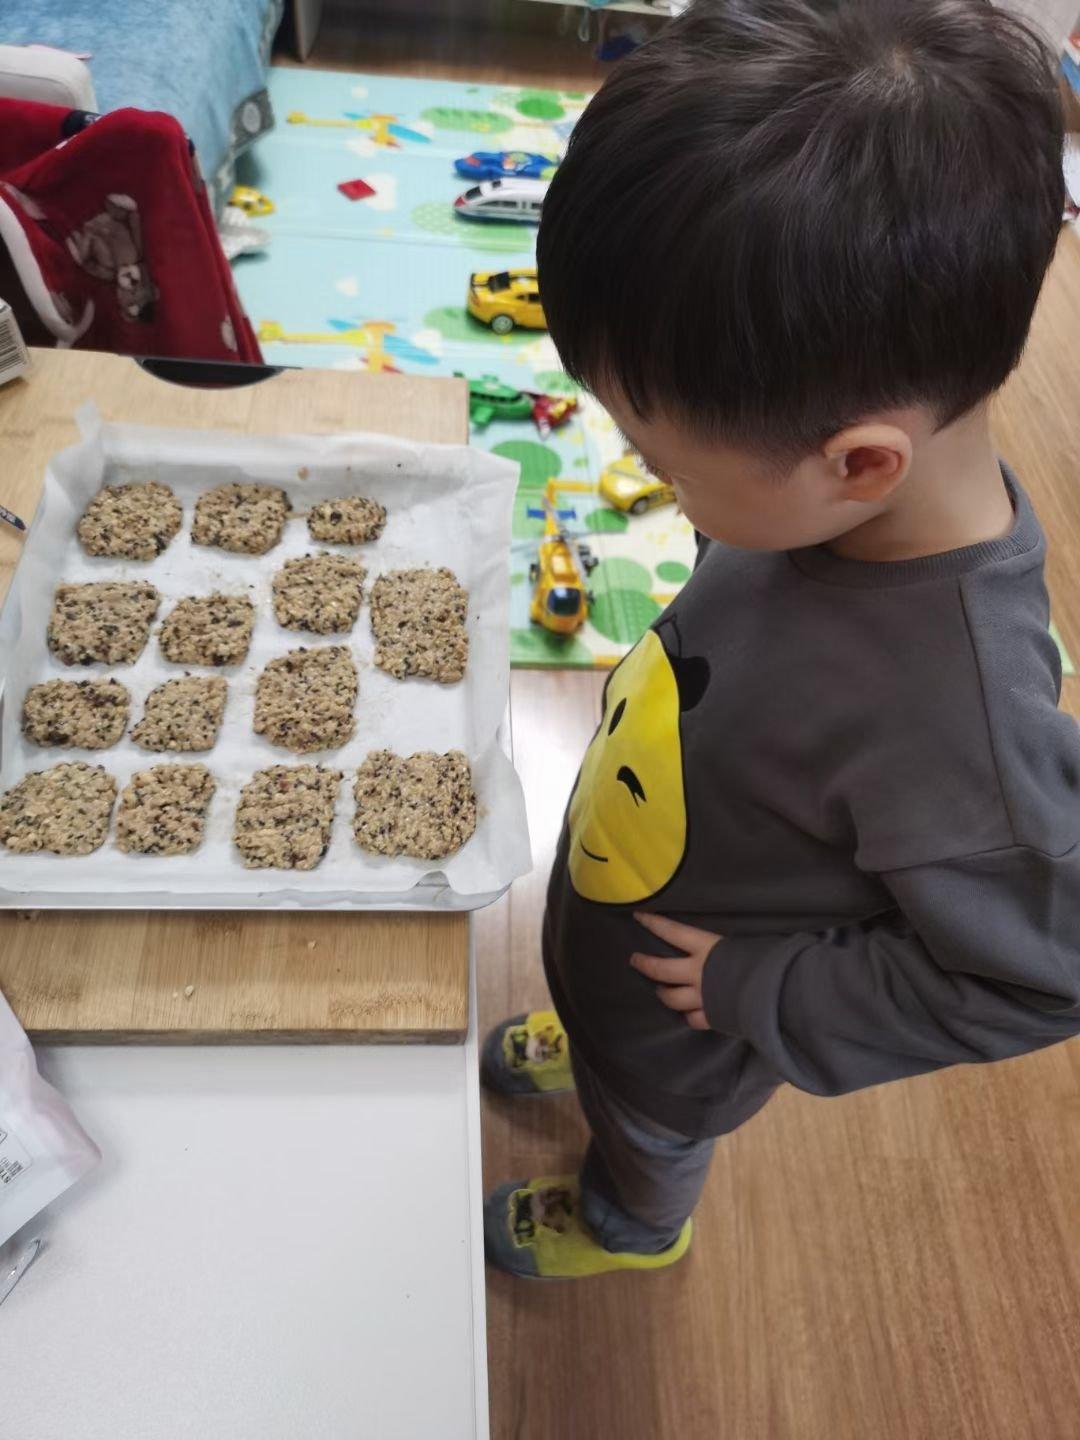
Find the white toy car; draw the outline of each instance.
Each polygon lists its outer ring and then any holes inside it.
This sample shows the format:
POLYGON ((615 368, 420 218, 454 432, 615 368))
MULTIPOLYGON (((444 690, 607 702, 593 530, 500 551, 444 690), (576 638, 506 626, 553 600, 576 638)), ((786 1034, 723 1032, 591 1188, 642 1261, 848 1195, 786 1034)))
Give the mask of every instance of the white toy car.
POLYGON ((535 224, 539 222, 542 204, 549 184, 543 180, 513 177, 483 182, 469 189, 455 199, 454 210, 463 217, 487 220, 515 221, 535 224))

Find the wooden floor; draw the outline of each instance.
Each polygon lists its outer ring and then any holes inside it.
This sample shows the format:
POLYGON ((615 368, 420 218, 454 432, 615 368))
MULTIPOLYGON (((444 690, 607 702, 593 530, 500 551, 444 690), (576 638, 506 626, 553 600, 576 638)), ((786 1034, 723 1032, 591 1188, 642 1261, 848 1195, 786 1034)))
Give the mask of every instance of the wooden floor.
MULTIPOLYGON (((489 1349, 493 1440, 1076 1440, 1080 1435, 1080 1041, 995 1067, 961 1069, 833 1101, 785 1091, 753 1122, 720 1144, 688 1261, 664 1274, 541 1286, 489 1275, 489 1349)), ((601 678, 592 674, 516 672, 512 680, 516 757, 527 790, 536 866, 502 903, 476 918, 482 1024, 546 1001, 537 939, 547 871, 572 777, 598 717, 601 678)), ((1080 391, 1080 239, 1066 235, 1041 305, 1028 355, 996 407, 998 442, 1023 476, 1051 537, 1054 611, 1071 651, 1080 662, 1080 468, 1076 460, 1080 391)), ((353 0, 332 0, 312 63, 326 67, 521 83, 580 86, 594 72, 586 50, 547 31, 529 36, 453 23, 374 18, 353 0)), ((585 1135, 573 1099, 505 1102, 484 1098, 486 1182, 575 1168, 585 1135)), ((1079 679, 1066 683, 1066 702, 1080 716, 1079 679)))

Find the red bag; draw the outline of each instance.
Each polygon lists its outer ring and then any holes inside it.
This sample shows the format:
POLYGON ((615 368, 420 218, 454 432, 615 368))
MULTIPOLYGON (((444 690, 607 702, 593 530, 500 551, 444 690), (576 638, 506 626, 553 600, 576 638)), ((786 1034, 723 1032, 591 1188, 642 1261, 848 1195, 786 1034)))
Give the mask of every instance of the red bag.
POLYGON ((0 100, 0 240, 6 247, 31 306, 58 344, 123 354, 253 363, 263 360, 255 336, 238 298, 189 142, 177 121, 164 114, 123 108, 89 122, 78 112, 25 101, 0 100))

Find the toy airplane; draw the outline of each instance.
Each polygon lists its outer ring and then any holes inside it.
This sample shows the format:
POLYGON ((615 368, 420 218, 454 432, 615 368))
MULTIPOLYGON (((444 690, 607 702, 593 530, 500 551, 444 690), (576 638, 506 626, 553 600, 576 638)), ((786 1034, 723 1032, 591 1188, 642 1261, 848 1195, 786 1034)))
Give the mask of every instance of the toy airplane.
POLYGON ((400 141, 406 140, 430 144, 430 136, 401 124, 394 115, 376 113, 365 115, 347 111, 341 118, 326 118, 312 117, 302 111, 294 110, 287 113, 286 120, 289 124, 328 128, 351 128, 370 132, 374 144, 386 148, 400 148, 400 141))
POLYGON ((356 348, 361 352, 367 368, 372 373, 402 373, 394 360, 426 365, 436 364, 436 357, 404 337, 397 335, 395 323, 377 320, 361 322, 331 318, 327 322, 330 329, 320 332, 288 332, 279 322, 264 320, 258 324, 258 336, 261 343, 273 343, 327 345, 344 345, 356 348))

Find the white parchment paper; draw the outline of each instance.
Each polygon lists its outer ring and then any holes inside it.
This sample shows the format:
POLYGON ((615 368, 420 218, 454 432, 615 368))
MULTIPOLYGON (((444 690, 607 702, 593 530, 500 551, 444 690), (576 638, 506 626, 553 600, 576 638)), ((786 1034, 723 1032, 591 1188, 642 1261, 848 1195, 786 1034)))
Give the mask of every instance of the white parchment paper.
POLYGON ((509 695, 508 553, 516 467, 468 447, 418 445, 379 435, 257 436, 100 424, 93 410, 79 414, 84 440, 53 457, 46 471, 43 494, 0 620, 0 657, 4 678, 0 755, 0 788, 7 789, 28 772, 73 759, 106 766, 122 790, 133 772, 164 762, 207 763, 217 782, 202 848, 190 857, 128 856, 117 850, 113 835, 90 857, 22 856, 0 848, 0 904, 342 906, 383 904, 469 908, 491 899, 531 866, 523 792, 499 737, 509 695), (224 720, 215 749, 202 755, 143 751, 126 737, 109 751, 43 749, 24 740, 20 725, 22 698, 30 684, 49 679, 117 678, 131 691, 133 725, 154 685, 186 673, 223 675, 230 687, 224 720), (475 835, 457 854, 440 863, 365 855, 352 840, 352 778, 366 754, 383 747, 404 755, 420 750, 464 750, 473 768, 480 815, 475 835), (469 663, 465 679, 453 687, 422 680, 397 681, 375 668, 367 592, 380 572, 426 565, 449 567, 468 590, 469 663), (241 787, 254 771, 273 764, 320 763, 344 771, 329 852, 311 872, 245 869, 231 841, 233 818, 241 787), (295 647, 348 644, 360 672, 355 737, 343 747, 300 757, 270 744, 252 731, 256 679, 267 661, 295 647), (64 666, 47 651, 46 628, 57 583, 146 579, 163 595, 149 643, 134 665, 64 666), (146 563, 86 556, 74 530, 87 502, 102 484, 152 479, 171 486, 183 509, 183 528, 160 557, 146 563), (323 549, 354 557, 368 569, 364 604, 352 634, 318 636, 281 629, 272 615, 271 578, 288 558, 323 549), (249 594, 257 607, 251 650, 243 665, 213 669, 169 664, 160 654, 156 632, 177 599, 217 591, 249 594), (231 480, 284 486, 294 507, 280 543, 265 556, 252 557, 191 544, 194 503, 201 492, 231 480), (370 496, 387 506, 388 523, 378 543, 357 547, 323 546, 311 540, 304 519, 312 502, 354 493, 370 496))

